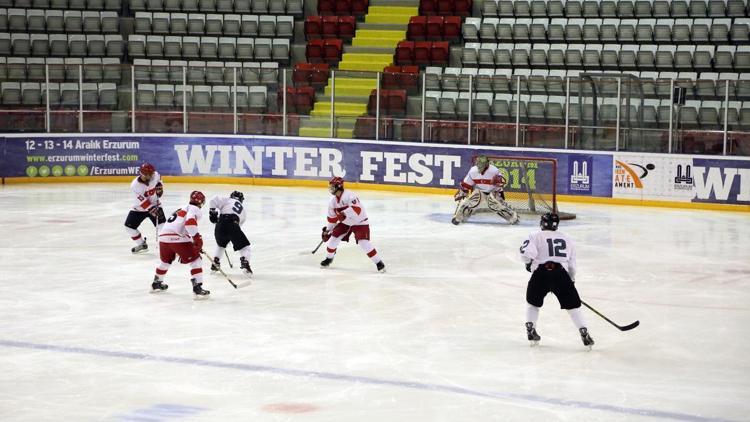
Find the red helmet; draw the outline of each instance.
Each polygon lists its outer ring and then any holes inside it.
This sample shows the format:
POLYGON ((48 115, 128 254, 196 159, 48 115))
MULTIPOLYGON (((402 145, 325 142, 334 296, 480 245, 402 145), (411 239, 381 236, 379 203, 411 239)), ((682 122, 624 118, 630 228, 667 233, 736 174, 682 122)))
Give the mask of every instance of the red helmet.
POLYGON ((139 172, 140 170, 140 174, 147 175, 152 175, 155 171, 155 167, 151 164, 147 162, 144 162, 140 167, 139 172))
POLYGON ((193 191, 190 196, 190 204, 195 205, 203 205, 205 202, 205 196, 202 192, 198 191, 193 191))
POLYGON ((329 184, 329 191, 331 194, 335 194, 338 190, 343 190, 344 188, 344 179, 341 177, 334 177, 330 179, 329 184))

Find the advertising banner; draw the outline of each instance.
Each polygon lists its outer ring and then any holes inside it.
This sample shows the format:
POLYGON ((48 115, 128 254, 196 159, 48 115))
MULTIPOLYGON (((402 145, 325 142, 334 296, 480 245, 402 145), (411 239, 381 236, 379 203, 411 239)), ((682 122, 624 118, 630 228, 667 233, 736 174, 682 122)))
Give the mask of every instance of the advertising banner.
POLYGON ((650 200, 742 204, 750 203, 750 160, 712 159, 684 156, 621 154, 614 154, 612 180, 614 198, 622 198, 650 200))
MULTIPOLYGON (((209 176, 311 179, 324 180, 336 175, 356 182, 435 187, 455 187, 471 168, 473 157, 482 152, 494 156, 510 156, 552 158, 557 160, 556 190, 558 194, 584 194, 609 198, 612 193, 611 154, 586 155, 537 150, 509 150, 460 146, 447 146, 385 142, 327 140, 313 140, 298 138, 243 137, 137 136, 72 136, 68 137, 8 137, 5 155, 8 163, 2 169, 2 177, 44 177, 136 175, 139 163, 151 161, 164 176, 209 176), (576 176, 572 179, 568 169, 576 169, 576 176)), ((502 163, 511 184, 520 188, 528 182, 551 180, 551 167, 525 168, 519 173, 513 160, 502 163)))

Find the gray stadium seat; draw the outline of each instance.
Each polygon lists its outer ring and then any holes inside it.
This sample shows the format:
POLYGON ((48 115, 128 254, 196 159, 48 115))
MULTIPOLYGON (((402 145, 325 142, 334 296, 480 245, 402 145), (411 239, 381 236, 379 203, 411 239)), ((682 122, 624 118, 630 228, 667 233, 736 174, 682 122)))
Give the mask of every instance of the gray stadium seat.
POLYGON ((205 22, 205 35, 214 36, 219 36, 223 35, 223 15, 217 14, 207 14, 205 22))
POLYGON ((151 83, 151 59, 136 59, 133 63, 133 76, 136 83, 151 83))
POLYGON ((164 39, 164 57, 168 59, 177 59, 182 58, 182 41, 181 37, 175 36, 166 36, 164 39))
POLYGON ((205 83, 205 76, 206 70, 204 61, 189 61, 187 69, 187 82, 192 85, 205 83))
POLYGON ((254 58, 259 61, 266 60, 272 60, 272 40, 267 38, 256 38, 255 41, 254 58))
POLYGON ((231 100, 230 87, 226 86, 214 86, 212 90, 211 100, 212 102, 212 108, 224 111, 228 110, 233 108, 231 100))
POLYGON ((188 14, 182 13, 172 13, 170 16, 170 30, 171 34, 178 35, 184 35, 188 33, 188 14))
POLYGON ((181 4, 180 0, 164 0, 163 3, 163 10, 166 12, 179 12, 183 9, 181 9, 181 4))
POLYGON ((216 11, 219 13, 226 14, 233 13, 233 0, 217 0, 216 3, 216 11))
POLYGON ((103 80, 107 82, 113 82, 117 83, 121 82, 122 78, 122 68, 120 62, 118 58, 108 58, 106 57, 102 59, 103 75, 103 80))
POLYGON ((275 30, 276 22, 276 18, 273 16, 259 16, 259 23, 258 30, 259 36, 264 37, 274 37, 276 34, 276 28, 275 30))
POLYGON ((200 37, 182 37, 182 58, 187 59, 196 59, 200 58, 200 37))
POLYGON ((115 83, 99 83, 98 86, 99 108, 103 109, 112 110, 117 107, 117 91, 115 83))
POLYGON ((83 73, 84 81, 93 82, 101 82, 103 79, 103 75, 102 58, 89 58, 83 58, 83 73))
POLYGON ((27 77, 27 73, 26 60, 20 57, 7 57, 7 76, 8 80, 15 81, 25 81, 27 77))
POLYGON ((148 12, 136 12, 134 20, 134 29, 135 33, 140 34, 151 34, 151 27, 152 13, 148 12))
POLYGON ((170 13, 153 13, 151 22, 152 32, 159 35, 166 35, 170 34, 170 13))
POLYGON ((241 15, 225 15, 224 18, 223 32, 225 36, 231 36, 236 37, 241 35, 241 15))
POLYGON ((2 104, 6 106, 16 106, 21 105, 21 84, 18 82, 3 82, 0 84, 2 99, 2 104))
POLYGON ((31 9, 26 11, 27 23, 27 27, 29 32, 44 32, 47 30, 46 23, 46 18, 43 10, 35 10, 31 9))
POLYGON ((238 60, 252 60, 254 56, 254 40, 250 38, 238 38, 237 40, 236 49, 235 53, 238 60))
POLYGON ((27 74, 26 79, 30 81, 34 81, 41 82, 45 81, 45 58, 26 58, 27 74))
POLYGON ((31 56, 31 49, 30 34, 21 34, 15 33, 11 35, 11 41, 12 45, 13 55, 20 56, 31 56))
POLYGON ((260 112, 265 112, 266 110, 267 90, 269 89, 265 86, 251 86, 249 88, 248 101, 249 109, 260 112))
POLYGON ((286 5, 284 0, 269 0, 268 9, 268 13, 278 15, 282 15, 286 13, 286 5))
POLYGON ((42 104, 41 86, 39 83, 31 82, 24 82, 21 86, 22 91, 21 98, 21 104, 25 106, 34 107, 40 107, 42 104))
POLYGON ((287 14, 297 17, 302 17, 304 13, 303 9, 304 7, 303 0, 286 0, 286 6, 287 14))
POLYGON ((186 80, 187 71, 186 68, 188 64, 188 61, 178 60, 170 60, 169 75, 169 79, 170 83, 182 85, 184 76, 186 80))
POLYGON ((101 18, 99 12, 84 11, 82 15, 83 23, 83 32, 94 33, 98 33, 102 32, 101 23, 101 18))
POLYGON ((244 84, 252 85, 253 84, 260 84, 260 63, 256 62, 244 62, 242 69, 242 79, 244 84))
POLYGON ((235 57, 236 39, 231 37, 220 37, 218 43, 218 55, 219 59, 226 60, 233 60, 235 57))
POLYGON ((211 104, 211 87, 204 85, 198 85, 193 87, 193 109, 200 111, 206 111, 210 110, 211 104))
POLYGON ((205 15, 197 13, 190 13, 188 16, 188 33, 197 35, 204 34, 205 26, 205 15))
POLYGON ((250 36, 251 37, 257 36, 258 32, 259 17, 255 15, 241 15, 241 34, 246 37, 250 36))
POLYGON ((120 22, 117 12, 112 12, 105 11, 100 13, 101 19, 101 31, 104 33, 119 33, 119 22, 120 22))
POLYGON ((146 110, 155 108, 155 84, 138 84, 136 92, 136 105, 137 109, 146 110))
POLYGON ((46 57, 50 55, 50 48, 49 37, 45 34, 32 34, 30 38, 32 51, 32 55, 38 57, 46 57))
POLYGON ((142 35, 130 35, 128 39, 128 54, 130 57, 137 58, 146 57, 146 37, 142 35))
POLYGON ((252 12, 258 14, 266 14, 268 11, 268 0, 253 0, 252 3, 252 12))
POLYGON ((169 84, 157 84, 155 90, 155 107, 162 109, 173 109, 175 106, 174 101, 174 97, 175 89, 173 85, 169 84))
POLYGON ((164 37, 152 35, 148 35, 146 38, 146 56, 148 57, 157 58, 165 56, 163 50, 164 44, 164 37))
POLYGON ((240 14, 247 14, 252 13, 251 2, 251 0, 235 0, 234 3, 234 12, 240 14))
POLYGON ((158 84, 163 84, 169 82, 169 60, 160 60, 156 59, 151 61, 151 82, 158 84))
POLYGON ((218 37, 200 37, 200 57, 205 60, 216 60, 218 57, 218 37))
POLYGON ((206 74, 206 83, 211 84, 222 84, 224 80, 223 70, 224 66, 224 62, 207 62, 205 76, 206 74))

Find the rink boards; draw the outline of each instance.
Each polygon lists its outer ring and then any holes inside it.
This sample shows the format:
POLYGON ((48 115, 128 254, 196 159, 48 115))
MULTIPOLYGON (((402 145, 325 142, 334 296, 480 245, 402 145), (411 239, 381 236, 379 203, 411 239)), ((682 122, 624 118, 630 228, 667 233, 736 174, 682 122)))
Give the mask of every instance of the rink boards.
MULTIPOLYGON (((109 134, 7 135, 0 139, 0 175, 3 183, 92 182, 131 180, 144 160, 153 163, 166 180, 176 182, 210 182, 272 185, 321 186, 332 176, 343 176, 349 181, 366 188, 413 192, 451 193, 469 170, 473 157, 482 152, 495 156, 552 158, 557 161, 556 188, 559 200, 750 211, 750 158, 591 151, 574 151, 457 145, 422 144, 374 141, 310 139, 291 137, 207 135, 142 135, 136 136, 109 134)), ((540 166, 535 179, 539 181, 552 180, 549 167, 540 166)), ((546 193, 553 187, 540 185, 534 187, 546 193)), ((526 183, 523 179, 510 182, 526 183)))

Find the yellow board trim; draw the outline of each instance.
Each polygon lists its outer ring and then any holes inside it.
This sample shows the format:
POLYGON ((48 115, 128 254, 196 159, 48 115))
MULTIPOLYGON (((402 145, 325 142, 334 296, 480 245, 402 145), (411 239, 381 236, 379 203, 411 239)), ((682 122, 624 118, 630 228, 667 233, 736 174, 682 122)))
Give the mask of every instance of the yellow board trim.
MULTIPOLYGON (((598 197, 571 195, 558 195, 558 201, 563 202, 655 207, 742 212, 750 212, 750 205, 744 205, 665 201, 598 197)), ((168 183, 224 184, 293 187, 307 187, 326 188, 329 183, 325 180, 291 179, 255 177, 203 176, 163 176, 164 181, 168 183)), ((41 183, 99 183, 130 182, 134 176, 68 176, 66 177, 12 177, 3 179, 5 184, 41 183)), ((445 188, 352 182, 347 182, 347 186, 360 190, 387 191, 401 193, 416 193, 446 195, 451 195, 455 192, 455 188, 445 188)))

